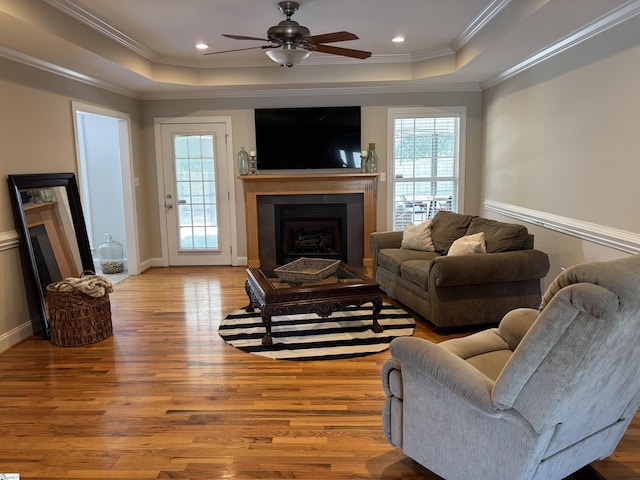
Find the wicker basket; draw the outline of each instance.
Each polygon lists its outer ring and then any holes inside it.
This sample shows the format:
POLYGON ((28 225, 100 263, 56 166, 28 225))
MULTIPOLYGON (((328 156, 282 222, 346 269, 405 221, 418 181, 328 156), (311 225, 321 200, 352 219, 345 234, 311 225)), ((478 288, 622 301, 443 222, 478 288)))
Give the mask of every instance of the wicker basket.
POLYGON ((100 342, 113 334, 109 294, 96 298, 86 294, 79 290, 61 291, 55 288, 62 282, 57 282, 46 287, 50 325, 50 333, 52 344, 59 346, 80 346, 100 342))

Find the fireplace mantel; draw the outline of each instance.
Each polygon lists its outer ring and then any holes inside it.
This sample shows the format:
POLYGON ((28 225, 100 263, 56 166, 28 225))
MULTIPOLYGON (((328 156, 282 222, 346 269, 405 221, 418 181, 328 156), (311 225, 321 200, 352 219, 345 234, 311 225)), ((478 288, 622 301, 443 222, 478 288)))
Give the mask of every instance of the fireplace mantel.
POLYGON ((364 251, 363 266, 370 267, 372 263, 372 256, 369 245, 369 235, 376 231, 376 200, 378 173, 351 173, 349 174, 318 174, 254 175, 237 177, 242 180, 244 186, 246 217, 247 254, 248 266, 254 268, 260 267, 258 224, 258 196, 265 195, 294 195, 317 194, 345 194, 358 193, 363 194, 364 206, 364 236, 363 241, 364 251))

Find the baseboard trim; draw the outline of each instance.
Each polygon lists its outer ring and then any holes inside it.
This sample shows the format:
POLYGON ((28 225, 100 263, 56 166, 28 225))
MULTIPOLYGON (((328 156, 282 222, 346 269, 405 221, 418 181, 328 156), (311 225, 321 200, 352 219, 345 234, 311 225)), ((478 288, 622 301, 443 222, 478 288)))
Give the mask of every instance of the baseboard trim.
POLYGON ((147 270, 154 267, 162 267, 163 263, 161 258, 152 258, 141 262, 140 261, 139 268, 140 273, 142 273, 147 270))
POLYGON ((14 346, 30 337, 34 335, 33 331, 32 322, 27 322, 11 330, 0 336, 0 353, 4 352, 14 346))
POLYGON ((640 254, 640 234, 626 231, 547 213, 492 200, 486 200, 483 205, 486 210, 562 233, 586 240, 597 244, 632 254, 640 254))

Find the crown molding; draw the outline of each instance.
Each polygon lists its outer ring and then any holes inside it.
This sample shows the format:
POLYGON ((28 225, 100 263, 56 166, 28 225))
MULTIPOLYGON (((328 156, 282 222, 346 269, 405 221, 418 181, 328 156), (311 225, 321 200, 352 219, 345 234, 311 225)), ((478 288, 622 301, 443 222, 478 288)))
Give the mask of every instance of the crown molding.
POLYGON ((262 89, 258 88, 241 89, 233 88, 205 88, 181 92, 161 92, 157 93, 151 92, 144 93, 139 99, 144 100, 170 100, 216 98, 253 98, 266 97, 273 98, 284 97, 360 95, 377 94, 429 93, 438 92, 481 92, 480 86, 475 83, 466 83, 464 84, 401 85, 390 85, 337 87, 300 88, 287 86, 280 89, 266 88, 262 89))
POLYGON ((505 8, 511 3, 511 0, 495 0, 485 8, 465 29, 451 44, 451 49, 456 52, 458 51, 484 28, 505 8))
POLYGON ((448 46, 444 46, 442 47, 438 47, 414 54, 409 57, 411 62, 423 61, 431 59, 455 54, 454 50, 453 50, 448 46))
POLYGON ((133 98, 137 98, 136 92, 126 89, 121 86, 100 80, 73 70, 68 69, 7 47, 0 45, 0 57, 4 58, 54 74, 73 80, 104 89, 115 93, 133 98))
POLYGON ((484 204, 485 209, 496 213, 558 232, 631 254, 640 254, 640 234, 630 232, 579 220, 521 207, 514 205, 496 201, 486 200, 484 204))
POLYGON ((68 15, 118 43, 149 60, 154 61, 157 57, 155 52, 128 36, 124 33, 103 20, 89 10, 84 8, 77 4, 72 0, 43 0, 44 2, 68 15))
POLYGON ((171 92, 173 91, 140 93, 83 74, 42 60, 7 47, 0 45, 0 57, 42 70, 47 72, 90 85, 118 94, 141 100, 163 100, 213 98, 248 98, 269 96, 274 97, 376 94, 411 93, 481 91, 480 85, 476 83, 417 85, 397 85, 391 84, 371 86, 331 87, 303 88, 288 87, 280 89, 258 87, 246 89, 215 87, 194 87, 187 91, 171 92))
POLYGON ((486 81, 480 84, 483 90, 496 85, 512 77, 569 49, 583 42, 640 14, 640 0, 631 0, 608 13, 600 17, 584 27, 576 31, 550 46, 541 50, 523 61, 486 81))
POLYGON ((410 93, 481 91, 480 85, 476 83, 419 85, 398 85, 390 84, 371 86, 330 87, 304 88, 287 87, 280 89, 258 87, 246 89, 211 87, 193 87, 189 91, 171 92, 173 91, 140 93, 83 74, 42 60, 7 47, 0 45, 0 56, 7 59, 54 74, 100 88, 118 94, 137 99, 144 100, 192 99, 203 98, 248 98, 268 96, 273 97, 375 94, 410 93))

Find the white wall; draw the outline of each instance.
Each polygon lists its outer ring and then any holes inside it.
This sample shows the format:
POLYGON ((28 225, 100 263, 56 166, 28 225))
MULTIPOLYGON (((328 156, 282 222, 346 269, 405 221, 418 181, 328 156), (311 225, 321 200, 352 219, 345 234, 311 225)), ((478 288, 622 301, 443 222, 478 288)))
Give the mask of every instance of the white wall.
POLYGON ((83 187, 83 194, 89 199, 88 206, 84 205, 87 219, 87 227, 94 258, 98 258, 97 249, 104 240, 104 234, 108 233, 112 235, 113 239, 121 243, 126 257, 126 250, 124 212, 121 165, 118 126, 118 120, 104 116, 92 114, 83 113, 79 114, 78 125, 79 142, 84 160, 84 167, 83 176, 86 183, 83 187))

